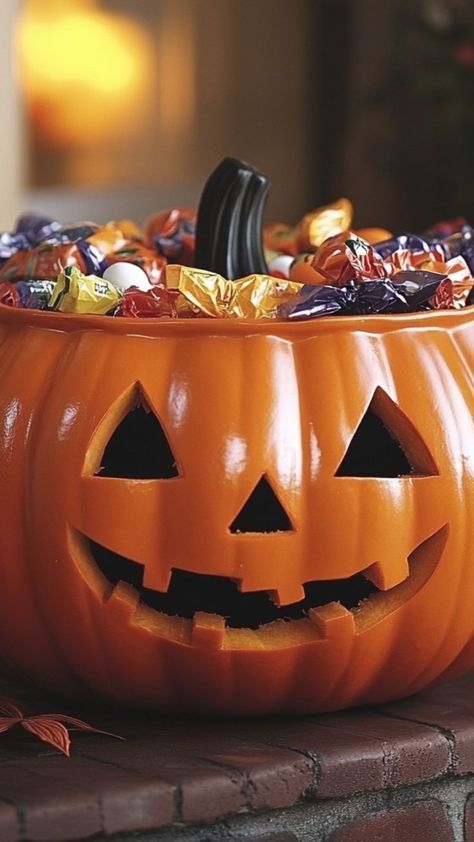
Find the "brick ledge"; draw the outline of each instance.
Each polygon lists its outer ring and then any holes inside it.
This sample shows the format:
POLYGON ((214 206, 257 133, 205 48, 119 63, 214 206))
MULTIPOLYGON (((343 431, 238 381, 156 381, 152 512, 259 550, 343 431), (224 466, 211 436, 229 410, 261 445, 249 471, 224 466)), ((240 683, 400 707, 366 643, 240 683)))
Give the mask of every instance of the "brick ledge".
MULTIPOLYGON (((112 715, 60 705, 61 709, 128 738, 124 743, 98 736, 74 736, 72 757, 68 760, 18 732, 0 736, 0 838, 3 842, 101 839, 133 840, 229 840, 254 839, 263 842, 355 842, 373 839, 443 842, 474 841, 474 672, 456 682, 389 705, 321 716, 222 721, 168 720, 134 715, 112 715)), ((1 692, 25 699, 34 713, 53 706, 29 690, 5 682, 1 692)))

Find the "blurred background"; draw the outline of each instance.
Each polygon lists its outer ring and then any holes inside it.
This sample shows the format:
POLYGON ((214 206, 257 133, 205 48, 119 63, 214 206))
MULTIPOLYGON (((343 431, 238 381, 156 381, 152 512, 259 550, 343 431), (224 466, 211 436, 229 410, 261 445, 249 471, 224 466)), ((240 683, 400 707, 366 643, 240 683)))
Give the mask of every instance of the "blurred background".
POLYGON ((41 210, 65 221, 92 219, 98 222, 129 216, 140 222, 151 212, 174 205, 196 206, 204 180, 223 156, 232 155, 249 161, 271 177, 273 186, 265 217, 293 224, 309 209, 346 195, 355 203, 357 226, 378 225, 395 230, 420 230, 439 218, 461 215, 474 222, 471 176, 474 166, 474 0, 267 0, 2 0, 0 11, 0 57, 2 89, 0 228, 9 229, 19 209, 41 210))

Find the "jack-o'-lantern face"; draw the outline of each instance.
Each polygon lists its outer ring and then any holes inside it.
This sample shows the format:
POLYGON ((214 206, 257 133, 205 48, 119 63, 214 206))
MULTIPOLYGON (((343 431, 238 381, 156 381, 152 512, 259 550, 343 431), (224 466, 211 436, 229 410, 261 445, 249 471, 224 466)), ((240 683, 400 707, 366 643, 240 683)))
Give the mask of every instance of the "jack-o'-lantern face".
MULTIPOLYGON (((187 323, 140 325, 140 335, 127 334, 128 326, 93 331, 94 318, 80 330, 65 317, 41 315, 34 382, 15 382, 15 398, 0 404, 3 434, 0 453, 5 481, 0 502, 12 523, 4 548, 0 642, 11 662, 61 690, 90 688, 103 696, 134 705, 227 712, 312 711, 398 696, 431 682, 445 670, 472 636, 473 542, 466 518, 474 491, 474 398, 467 360, 471 354, 470 313, 369 319, 329 319, 323 324, 269 325, 187 323), (27 629, 7 607, 17 600, 28 614, 27 629), (13 504, 22 498, 23 537, 13 504)), ((25 365, 25 347, 14 349, 25 365)))
MULTIPOLYGON (((329 620, 355 632, 355 622, 350 609, 365 610, 369 623, 380 619, 422 586, 434 570, 446 538, 446 525, 398 558, 376 558, 377 550, 372 550, 365 565, 349 576, 308 580, 313 565, 289 563, 297 531, 303 527, 283 505, 275 488, 279 485, 274 466, 258 465, 253 489, 224 531, 228 548, 220 550, 221 564, 216 575, 210 558, 208 569, 195 561, 191 548, 183 555, 178 533, 156 554, 159 511, 157 496, 167 495, 166 480, 174 481, 169 493, 175 496, 176 511, 185 511, 190 503, 180 499, 180 491, 186 497, 183 469, 158 418, 140 384, 134 384, 107 414, 94 435, 84 466, 84 502, 87 509, 88 533, 72 533, 85 577, 98 567, 110 586, 110 596, 128 582, 137 602, 169 616, 193 621, 192 639, 200 640, 208 631, 217 647, 225 641, 225 629, 255 629, 278 620, 290 621, 310 617, 322 633, 327 632, 329 620), (104 505, 109 508, 109 493, 128 494, 128 517, 124 518, 125 534, 119 536, 117 527, 108 535, 104 505), (273 564, 260 571, 260 584, 267 575, 269 587, 256 589, 252 577, 256 574, 252 543, 257 540, 263 563, 270 540, 273 564), (424 563, 416 559, 426 554, 428 546, 436 549, 424 563), (409 583, 410 563, 416 566, 414 581, 409 583), (232 558, 238 551, 240 576, 232 558), (130 528, 132 523, 140 524, 138 536, 130 528), (280 557, 281 582, 275 575, 280 557), (250 563, 246 562, 246 547, 251 549, 250 563), (376 595, 377 611, 373 612, 372 597, 376 595), (135 496, 141 513, 136 513, 135 496)), ((398 492, 404 494, 404 480, 411 484, 410 495, 416 504, 418 480, 425 480, 421 494, 426 494, 426 478, 440 475, 425 442, 403 412, 381 388, 377 387, 336 471, 335 479, 397 480, 398 492)), ((327 553, 333 556, 338 537, 331 528, 325 542, 332 544, 327 553)), ((178 530, 186 531, 184 518, 178 530)), ((203 548, 195 545, 201 559, 203 548)), ((218 443, 220 430, 214 430, 218 443)), ((207 426, 214 428, 210 417, 207 426)))

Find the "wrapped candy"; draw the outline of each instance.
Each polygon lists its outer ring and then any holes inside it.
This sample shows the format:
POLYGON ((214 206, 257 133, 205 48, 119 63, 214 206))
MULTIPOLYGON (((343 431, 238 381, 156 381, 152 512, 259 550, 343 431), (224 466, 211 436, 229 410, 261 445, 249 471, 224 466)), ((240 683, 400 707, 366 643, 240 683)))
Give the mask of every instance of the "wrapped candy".
MULTIPOLYGON (((190 269, 180 266, 167 266, 167 288, 178 290, 191 307, 191 314, 200 314, 213 317, 242 318, 276 318, 279 305, 289 300, 301 288, 301 284, 264 275, 253 275, 233 281, 225 279, 219 275, 201 270, 190 269)), ((178 311, 186 309, 178 302, 178 311)))
POLYGON ((78 223, 70 223, 63 225, 54 232, 53 240, 58 243, 61 242, 74 242, 86 239, 94 234, 98 230, 99 226, 92 222, 80 222, 78 223))
POLYGON ((296 227, 296 234, 298 251, 313 251, 321 246, 328 238, 333 237, 350 228, 353 217, 353 207, 350 201, 344 197, 332 203, 318 208, 305 215, 296 227))
POLYGON ((424 232, 424 235, 429 239, 444 239, 452 235, 462 231, 463 228, 469 224, 466 219, 462 217, 457 217, 449 220, 444 220, 436 223, 424 232))
POLYGON ((29 244, 24 234, 4 232, 0 236, 0 264, 4 264, 9 259, 20 250, 24 250, 28 248, 29 244))
POLYGON ((65 266, 74 266, 83 272, 87 272, 87 264, 84 256, 77 244, 69 244, 51 245, 46 243, 31 249, 17 252, 0 268, 0 278, 11 281, 35 279, 48 280, 56 280, 58 275, 65 266))
POLYGON ((88 238, 88 242, 97 248, 98 252, 105 256, 124 248, 129 241, 129 238, 119 225, 114 222, 110 222, 98 229, 88 238))
MULTIPOLYGON (((0 262, 8 260, 20 251, 24 251, 44 245, 55 246, 73 243, 84 240, 95 232, 98 226, 90 222, 86 222, 63 225, 51 218, 35 214, 25 214, 19 218, 16 229, 13 233, 4 233, 0 235, 0 262)), ((86 261, 88 261, 87 247, 83 246, 86 261)))
POLYGON ((179 208, 173 208, 153 215, 148 220, 145 226, 145 245, 149 248, 154 249, 169 261, 191 266, 195 249, 196 214, 195 210, 179 208))
MULTIPOLYGON (((245 249, 245 265, 238 280, 230 280, 214 271, 190 268, 195 250, 196 214, 194 210, 175 208, 152 215, 146 224, 145 234, 132 220, 124 219, 99 226, 92 222, 62 223, 43 215, 27 214, 20 218, 14 232, 0 234, 0 302, 15 307, 42 309, 49 308, 75 313, 97 313, 135 318, 154 317, 181 318, 310 318, 326 314, 361 315, 408 312, 427 309, 457 309, 474 303, 474 229, 462 218, 439 223, 424 234, 397 234, 378 228, 351 230, 353 205, 345 198, 307 214, 296 227, 277 223, 264 228, 265 257, 259 262, 259 273, 248 272, 256 258, 255 246, 243 239, 238 248, 245 249)), ((220 244, 222 260, 237 244, 231 239, 220 244)), ((238 217, 240 229, 245 221, 238 217)))
POLYGON ((107 260, 108 265, 110 266, 117 262, 124 262, 140 267, 146 274, 151 285, 163 286, 165 282, 165 269, 167 260, 152 250, 138 243, 129 242, 123 248, 116 252, 108 255, 107 260))
POLYGON ((61 224, 56 220, 48 216, 34 213, 27 213, 21 215, 17 221, 15 233, 23 235, 27 241, 29 247, 33 247, 37 246, 54 236, 61 228, 61 224))
POLYGON ((20 297, 15 284, 7 281, 0 281, 0 304, 1 304, 13 307, 20 307, 20 297))
POLYGON ((376 243, 373 247, 378 254, 384 259, 388 257, 398 250, 406 250, 410 252, 417 252, 430 254, 430 242, 426 239, 420 236, 412 234, 400 234, 384 241, 376 243))
POLYGON ((43 310, 48 308, 51 295, 55 285, 55 282, 47 280, 33 280, 29 281, 21 281, 14 285, 19 297, 19 304, 22 308, 43 310))
POLYGON ((342 286, 352 280, 359 282, 378 278, 382 279, 387 275, 382 258, 370 245, 349 231, 345 231, 326 240, 318 250, 311 261, 311 265, 321 277, 331 284, 342 286))
POLYGON ((447 258, 462 257, 466 262, 471 273, 474 274, 474 231, 472 227, 466 224, 462 227, 460 231, 453 233, 446 238, 440 241, 447 258))
POLYGON ((117 306, 121 299, 121 295, 115 286, 105 279, 93 276, 86 276, 73 266, 68 266, 61 272, 52 292, 49 302, 49 308, 66 313, 83 313, 104 315, 117 306))
POLYGON ((313 318, 325 315, 362 315, 400 313, 430 308, 432 300, 441 286, 450 280, 438 273, 413 271, 400 272, 392 279, 366 280, 359 283, 351 282, 342 286, 324 285, 304 285, 295 297, 278 308, 278 316, 295 320, 313 318))
POLYGON ((115 316, 140 318, 149 317, 174 317, 177 315, 176 310, 176 300, 178 293, 172 290, 169 290, 162 287, 154 286, 150 290, 144 291, 132 287, 125 291, 121 301, 117 309, 114 313, 115 316))

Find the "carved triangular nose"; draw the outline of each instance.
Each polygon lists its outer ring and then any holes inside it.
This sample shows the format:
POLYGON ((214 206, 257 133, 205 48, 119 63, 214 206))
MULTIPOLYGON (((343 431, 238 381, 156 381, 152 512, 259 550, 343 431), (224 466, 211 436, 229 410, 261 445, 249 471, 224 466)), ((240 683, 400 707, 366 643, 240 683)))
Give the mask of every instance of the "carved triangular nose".
POLYGON ((270 533, 292 531, 293 527, 288 515, 265 475, 263 475, 229 528, 231 533, 270 533))

